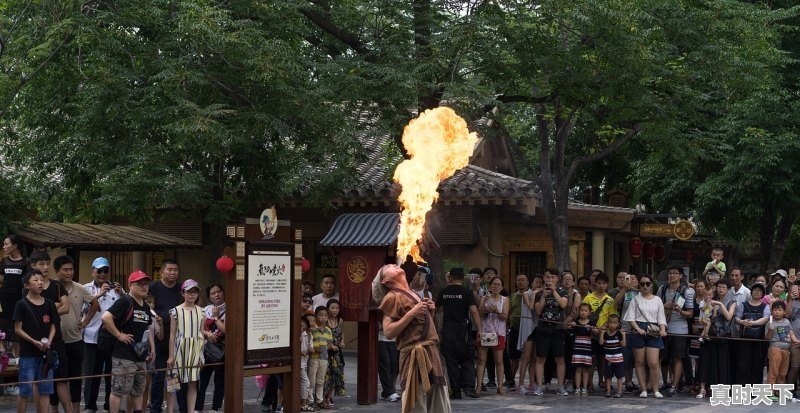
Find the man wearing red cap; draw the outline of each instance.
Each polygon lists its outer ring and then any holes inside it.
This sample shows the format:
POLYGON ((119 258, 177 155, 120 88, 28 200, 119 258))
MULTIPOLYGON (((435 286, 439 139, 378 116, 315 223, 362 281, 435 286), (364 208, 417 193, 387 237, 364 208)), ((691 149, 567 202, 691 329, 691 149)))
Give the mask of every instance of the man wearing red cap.
POLYGON ((117 338, 112 355, 112 387, 110 401, 110 413, 119 413, 121 399, 127 396, 133 401, 133 413, 142 413, 142 395, 144 391, 146 382, 146 362, 151 360, 155 354, 155 346, 153 337, 146 333, 152 321, 151 308, 144 302, 149 289, 150 277, 139 269, 130 274, 128 281, 130 294, 127 299, 120 299, 102 315, 103 324, 107 331, 117 338))

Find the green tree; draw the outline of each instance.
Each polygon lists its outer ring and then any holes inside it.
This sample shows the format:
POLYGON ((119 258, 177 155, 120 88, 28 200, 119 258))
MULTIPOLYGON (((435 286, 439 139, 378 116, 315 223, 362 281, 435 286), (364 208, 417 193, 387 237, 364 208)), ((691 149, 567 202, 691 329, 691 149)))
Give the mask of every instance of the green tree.
POLYGON ((353 131, 356 117, 343 110, 335 93, 316 78, 319 54, 313 53, 297 29, 304 18, 282 2, 189 0, 180 2, 152 1, 63 3, 58 16, 37 3, 11 2, 12 15, 28 13, 18 21, 4 59, 29 59, 37 47, 50 59, 18 88, 6 88, 3 98, 12 100, 1 119, 6 158, 13 166, 30 168, 30 177, 45 194, 39 211, 47 218, 101 222, 119 216, 146 223, 162 211, 202 211, 205 221, 213 225, 209 240, 222 240, 221 226, 262 202, 277 199, 301 187, 321 198, 350 178, 359 153, 353 131), (59 48, 33 46, 44 38, 59 48), (39 34, 43 27, 54 33, 39 34))
POLYGON ((535 166, 531 177, 542 191, 542 208, 553 243, 557 267, 569 268, 567 210, 576 175, 583 168, 609 156, 636 137, 684 147, 690 135, 673 133, 718 118, 732 105, 766 82, 782 59, 777 47, 776 14, 763 7, 729 0, 651 1, 636 0, 526 1, 456 2, 425 0, 398 3, 362 1, 320 1, 298 2, 298 8, 318 31, 313 36, 320 51, 332 57, 333 72, 359 81, 347 83, 350 92, 373 104, 380 116, 392 123, 404 123, 416 109, 425 109, 446 102, 471 118, 481 117, 497 106, 501 109, 495 119, 505 125, 535 166), (384 85, 379 91, 366 91, 355 85, 384 85))

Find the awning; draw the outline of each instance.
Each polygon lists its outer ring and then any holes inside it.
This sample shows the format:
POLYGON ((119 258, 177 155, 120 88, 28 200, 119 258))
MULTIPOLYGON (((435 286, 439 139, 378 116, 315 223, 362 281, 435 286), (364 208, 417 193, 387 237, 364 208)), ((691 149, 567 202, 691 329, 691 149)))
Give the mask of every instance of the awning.
POLYGON ((101 225, 65 223, 35 222, 26 227, 18 229, 15 232, 22 240, 37 246, 50 247, 66 247, 79 248, 87 250, 150 250, 168 248, 200 248, 204 246, 194 242, 133 226, 101 225))
POLYGON ((337 218, 332 228, 320 243, 321 246, 336 247, 390 246, 395 242, 399 233, 399 213, 353 213, 351 214, 344 214, 337 218))

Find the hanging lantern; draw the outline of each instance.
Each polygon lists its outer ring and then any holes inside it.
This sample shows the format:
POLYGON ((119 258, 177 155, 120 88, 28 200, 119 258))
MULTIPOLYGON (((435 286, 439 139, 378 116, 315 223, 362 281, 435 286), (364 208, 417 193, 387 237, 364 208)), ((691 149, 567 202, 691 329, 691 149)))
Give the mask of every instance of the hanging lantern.
POLYGON ((631 257, 635 259, 640 257, 642 252, 642 248, 643 244, 641 239, 637 237, 630 240, 629 245, 629 250, 631 257))
POLYGON ((658 262, 663 262, 665 258, 665 248, 663 244, 659 244, 655 246, 654 257, 655 261, 658 262))
POLYGON ((304 257, 303 256, 301 267, 303 272, 307 272, 310 270, 311 266, 311 264, 309 260, 304 257))
POLYGON ((655 255, 655 244, 649 242, 643 245, 643 254, 645 259, 653 259, 655 255))
POLYGON ((231 271, 234 267, 234 262, 232 258, 225 256, 221 256, 216 262, 216 267, 219 271, 223 272, 227 272, 231 271))
POLYGON ((688 262, 692 262, 693 260, 693 255, 692 251, 686 251, 686 261, 688 262))

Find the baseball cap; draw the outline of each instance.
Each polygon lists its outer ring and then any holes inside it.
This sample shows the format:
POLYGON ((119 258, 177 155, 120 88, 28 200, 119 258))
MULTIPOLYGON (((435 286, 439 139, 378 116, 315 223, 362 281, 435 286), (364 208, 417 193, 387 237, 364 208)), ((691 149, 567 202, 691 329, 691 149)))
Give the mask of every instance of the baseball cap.
POLYGON ((143 280, 151 281, 152 279, 145 273, 141 270, 137 269, 130 274, 128 279, 128 283, 135 283, 140 281, 143 280))
POLYGON ((198 282, 192 279, 187 279, 182 283, 181 288, 182 291, 188 291, 192 289, 193 288, 200 288, 198 282))
POLYGON ((771 274, 771 276, 778 275, 779 275, 784 278, 787 278, 788 276, 787 272, 785 270, 781 269, 778 270, 771 274))
POLYGON ((103 257, 99 257, 94 260, 92 264, 92 268, 97 269, 105 267, 110 267, 109 260, 103 257))
POLYGON ((425 278, 426 282, 429 286, 433 284, 433 276, 429 267, 423 266, 418 266, 417 272, 421 272, 425 274, 425 278))

